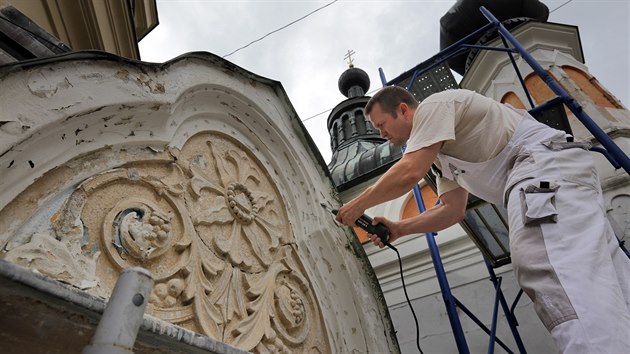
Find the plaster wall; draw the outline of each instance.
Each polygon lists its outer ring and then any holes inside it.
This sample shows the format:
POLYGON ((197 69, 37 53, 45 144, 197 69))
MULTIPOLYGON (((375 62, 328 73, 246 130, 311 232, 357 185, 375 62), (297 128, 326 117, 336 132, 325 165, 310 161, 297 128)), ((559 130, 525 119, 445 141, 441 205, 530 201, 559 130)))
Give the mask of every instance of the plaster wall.
POLYGON ((146 313, 248 351, 345 352, 399 352, 384 301, 362 247, 319 206, 320 201, 337 206, 326 167, 278 82, 261 78, 208 53, 188 54, 162 65, 128 61, 104 54, 79 52, 56 58, 0 68, 0 103, 3 107, 0 131, 0 242, 4 259, 107 299, 119 272, 129 266, 142 266, 153 272, 156 284, 146 313))

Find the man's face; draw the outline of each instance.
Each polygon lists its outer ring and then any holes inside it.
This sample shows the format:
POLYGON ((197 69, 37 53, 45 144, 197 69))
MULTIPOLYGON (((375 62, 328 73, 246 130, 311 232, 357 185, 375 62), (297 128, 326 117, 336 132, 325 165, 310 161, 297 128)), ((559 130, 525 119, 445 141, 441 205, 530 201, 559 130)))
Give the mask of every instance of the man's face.
POLYGON ((379 103, 373 104, 373 106, 369 115, 369 118, 375 128, 379 130, 381 136, 389 141, 396 146, 399 147, 405 144, 409 137, 411 129, 410 121, 406 115, 410 112, 407 112, 408 107, 404 104, 400 104, 396 109, 395 116, 382 110, 379 103))

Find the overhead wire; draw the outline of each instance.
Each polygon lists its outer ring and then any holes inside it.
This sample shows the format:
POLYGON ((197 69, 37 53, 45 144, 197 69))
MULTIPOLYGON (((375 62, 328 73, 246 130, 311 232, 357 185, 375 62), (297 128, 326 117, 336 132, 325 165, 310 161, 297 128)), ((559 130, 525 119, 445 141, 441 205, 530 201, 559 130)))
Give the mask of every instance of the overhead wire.
POLYGON ((329 3, 320 7, 301 17, 291 22, 290 23, 270 32, 259 38, 221 57, 225 58, 236 53, 237 52, 248 47, 253 44, 262 40, 270 35, 288 27, 302 20, 323 9, 333 4, 339 0, 334 0, 329 3))
POLYGON ((569 0, 555 8, 549 12, 550 14, 562 7, 573 1, 574 0, 569 0))
MULTIPOLYGON (((309 117, 302 120, 300 121, 304 122, 317 117, 321 115, 329 112, 333 110, 335 108, 333 107, 309 117)), ((366 96, 371 94, 381 89, 381 87, 378 88, 369 92, 365 94, 366 96)))

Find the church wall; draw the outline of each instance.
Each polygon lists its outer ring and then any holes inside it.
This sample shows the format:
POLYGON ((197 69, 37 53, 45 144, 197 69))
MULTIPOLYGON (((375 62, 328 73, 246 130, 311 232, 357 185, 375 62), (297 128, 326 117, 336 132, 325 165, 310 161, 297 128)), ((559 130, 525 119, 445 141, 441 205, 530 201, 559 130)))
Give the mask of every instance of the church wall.
POLYGON ((1 72, 0 100, 6 122, 1 128, 0 229, 1 258, 107 299, 120 271, 129 266, 141 266, 151 271, 156 283, 147 308, 147 314, 246 350, 256 352, 288 350, 299 352, 398 352, 397 344, 383 298, 363 251, 349 233, 336 225, 332 216, 318 205, 321 201, 337 206, 324 165, 279 83, 256 76, 208 53, 189 54, 163 65, 124 61, 114 56, 73 53, 60 58, 12 67, 1 72))

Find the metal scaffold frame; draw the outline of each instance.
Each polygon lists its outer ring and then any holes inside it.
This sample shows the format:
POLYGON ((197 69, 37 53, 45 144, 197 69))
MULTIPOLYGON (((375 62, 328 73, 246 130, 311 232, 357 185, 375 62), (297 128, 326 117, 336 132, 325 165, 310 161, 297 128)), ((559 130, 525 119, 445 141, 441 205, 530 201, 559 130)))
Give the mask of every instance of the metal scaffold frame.
MULTIPOLYGON (((405 72, 390 81, 386 81, 383 69, 378 69, 383 86, 398 84, 411 77, 407 83, 407 89, 411 89, 417 78, 441 65, 446 61, 471 49, 486 50, 506 52, 510 59, 531 106, 530 114, 542 110, 559 101, 566 105, 602 146, 591 149, 603 154, 615 169, 623 168, 630 175, 630 159, 594 121, 584 111, 577 101, 571 97, 553 77, 547 73, 539 63, 527 51, 510 32, 492 13, 482 6, 480 10, 489 23, 441 51, 428 60, 405 72), (557 96, 554 100, 535 107, 513 55, 518 54, 546 84, 557 96), (468 44, 489 31, 497 31, 505 47, 495 47, 472 44, 468 44)), ((499 304, 501 305, 517 346, 520 353, 527 353, 517 328, 518 323, 514 314, 514 310, 523 292, 522 288, 518 293, 511 307, 509 307, 501 289, 501 277, 497 277, 491 264, 484 255, 484 260, 492 282, 495 288, 495 296, 491 328, 487 327, 452 294, 441 259, 438 246, 435 239, 437 233, 431 232, 426 234, 426 238, 444 301, 459 353, 468 354, 469 350, 457 310, 459 308, 467 315, 483 330, 489 335, 488 353, 493 353, 495 343, 499 345, 509 353, 514 353, 503 341, 496 337, 499 304)), ((417 185, 412 189, 420 214, 426 210, 419 186, 417 185)), ((619 241, 620 246, 630 258, 630 254, 624 245, 623 241, 619 241)))

